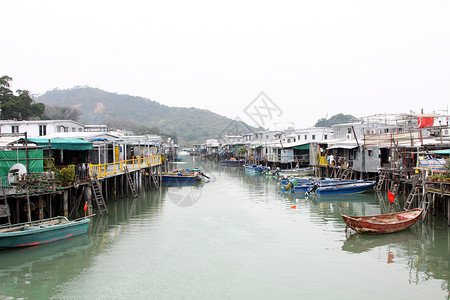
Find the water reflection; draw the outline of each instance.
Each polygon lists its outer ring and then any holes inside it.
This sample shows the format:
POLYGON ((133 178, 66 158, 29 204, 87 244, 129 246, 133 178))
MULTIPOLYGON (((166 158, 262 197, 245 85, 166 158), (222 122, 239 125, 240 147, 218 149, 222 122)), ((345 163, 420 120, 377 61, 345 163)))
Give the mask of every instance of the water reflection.
POLYGON ((0 251, 1 258, 0 265, 0 295, 7 297, 19 297, 33 299, 46 299, 50 297, 52 288, 57 285, 60 280, 69 280, 70 277, 80 272, 88 266, 90 261, 88 252, 91 246, 87 235, 82 235, 72 238, 28 248, 7 250, 0 251), (45 288, 36 289, 35 286, 42 286, 45 288))
MULTIPOLYGON (((190 186, 161 187, 161 191, 141 191, 138 198, 119 199, 108 204, 109 216, 103 217, 96 216, 92 221, 87 235, 47 245, 15 251, 0 252, 0 297, 27 298, 74 298, 86 295, 96 298, 148 298, 208 298, 291 298, 319 299, 330 298, 351 299, 350 289, 356 295, 364 294, 370 299, 379 298, 381 292, 366 294, 373 289, 373 278, 381 280, 377 284, 388 287, 384 293, 403 298, 419 291, 431 292, 428 297, 448 295, 450 248, 449 230, 444 217, 434 217, 418 223, 406 231, 387 235, 346 235, 341 214, 360 215, 384 213, 390 211, 386 194, 372 192, 342 197, 327 197, 307 198, 303 195, 283 194, 277 181, 260 175, 246 174, 243 168, 223 167, 213 161, 193 159, 186 167, 200 167, 205 174, 215 176, 217 181, 194 187, 190 186), (191 208, 179 207, 173 193, 199 198, 191 208), (371 275, 370 279, 348 270, 354 268, 360 271, 359 263, 371 275), (384 276, 389 274, 396 282, 392 284, 384 276), (327 282, 327 289, 323 289, 323 282, 327 282), (86 293, 79 292, 86 285, 86 293), (118 269, 120 274, 110 271, 118 269)), ((398 202, 391 205, 390 210, 401 210, 403 198, 399 197, 398 202)))
POLYGON ((421 244, 422 242, 418 235, 414 232, 410 230, 406 230, 398 233, 392 234, 375 235, 359 234, 354 233, 349 235, 343 244, 342 250, 354 253, 360 253, 368 251, 373 249, 377 247, 386 246, 391 246, 396 248, 409 249, 411 244, 421 244))

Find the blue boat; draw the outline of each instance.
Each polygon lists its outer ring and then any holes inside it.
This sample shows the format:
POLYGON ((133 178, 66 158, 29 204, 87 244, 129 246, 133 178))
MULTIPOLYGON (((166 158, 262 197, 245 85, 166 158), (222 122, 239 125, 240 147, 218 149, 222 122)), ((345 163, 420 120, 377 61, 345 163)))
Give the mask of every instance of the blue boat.
POLYGON ((230 159, 231 160, 227 160, 221 161, 221 165, 224 166, 240 166, 244 165, 244 162, 246 161, 242 160, 230 159))
POLYGON ((267 168, 260 165, 252 164, 250 165, 244 165, 245 171, 249 173, 261 173, 266 170, 267 170, 267 168))
POLYGON ((350 194, 363 193, 367 191, 375 185, 376 181, 362 181, 358 182, 336 182, 332 184, 325 184, 315 183, 309 190, 305 192, 308 194, 314 194, 319 196, 332 195, 341 195, 350 194))
POLYGON ((163 174, 161 175, 162 179, 162 182, 198 182, 202 181, 202 179, 199 175, 183 174, 163 174))
POLYGON ((282 191, 290 191, 297 194, 303 194, 332 195, 347 194, 362 193, 366 191, 376 183, 374 181, 354 180, 327 179, 319 180, 314 180, 310 179, 306 180, 298 180, 292 179, 290 180, 282 180, 282 191))
POLYGON ((176 170, 176 172, 168 173, 164 173, 161 175, 162 179, 162 182, 200 182, 205 181, 205 178, 209 180, 209 177, 203 173, 198 168, 196 169, 190 169, 176 170))
POLYGON ((22 247, 31 246, 53 242, 59 240, 68 238, 86 233, 87 231, 90 220, 89 218, 83 218, 71 221, 69 221, 66 217, 58 216, 58 217, 23 223, 10 225, 0 226, 0 248, 22 247))

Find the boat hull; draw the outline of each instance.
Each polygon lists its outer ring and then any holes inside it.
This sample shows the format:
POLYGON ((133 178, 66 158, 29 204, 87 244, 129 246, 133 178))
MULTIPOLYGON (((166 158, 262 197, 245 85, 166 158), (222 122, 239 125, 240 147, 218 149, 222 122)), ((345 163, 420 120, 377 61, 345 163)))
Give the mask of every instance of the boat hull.
POLYGON ((393 233, 405 230, 413 225, 418 219, 422 213, 422 209, 418 208, 419 209, 408 210, 406 211, 380 215, 364 216, 354 216, 340 215, 343 219, 347 226, 351 228, 358 233, 376 234, 380 234, 393 233))
POLYGON ((0 248, 22 247, 31 246, 53 242, 59 240, 64 239, 83 234, 87 232, 90 219, 86 218, 77 221, 73 221, 66 223, 51 225, 39 224, 38 222, 33 222, 29 223, 29 226, 23 226, 21 230, 9 232, 0 233, 0 248))
POLYGON ((258 173, 256 174, 262 173, 263 169, 259 166, 255 165, 244 165, 245 169, 246 172, 251 173, 258 173))
POLYGON ((375 185, 375 182, 361 182, 359 183, 343 184, 331 185, 323 187, 319 187, 315 192, 316 194, 320 196, 331 195, 341 195, 361 193, 367 192, 369 189, 375 185))
POLYGON ((190 175, 162 175, 162 182, 196 182, 200 181, 200 178, 198 176, 190 175))
POLYGON ((242 160, 224 160, 226 161, 222 161, 221 164, 223 166, 240 166, 244 165, 244 161, 242 160))

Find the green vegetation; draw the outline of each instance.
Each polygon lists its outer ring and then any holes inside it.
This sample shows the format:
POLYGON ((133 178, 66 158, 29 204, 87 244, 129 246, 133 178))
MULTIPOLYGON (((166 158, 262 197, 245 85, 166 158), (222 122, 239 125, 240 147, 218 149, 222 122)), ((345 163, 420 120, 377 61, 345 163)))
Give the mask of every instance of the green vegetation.
MULTIPOLYGON (((195 143, 202 143, 205 139, 218 137, 225 134, 240 134, 249 132, 249 127, 245 123, 232 120, 207 110, 194 108, 176 107, 170 107, 145 98, 111 93, 96 88, 84 87, 78 87, 71 89, 61 90, 57 89, 47 92, 35 99, 48 105, 55 105, 75 107, 81 112, 80 121, 86 124, 106 124, 111 128, 133 131, 136 134, 158 134, 164 137, 170 137, 174 140, 178 139, 180 143, 187 141, 195 143)), ((254 127, 250 130, 259 130, 254 127)))
POLYGON ((53 106, 45 105, 45 111, 42 117, 42 119, 53 120, 68 120, 79 121, 79 119, 81 115, 81 111, 71 107, 61 106, 53 106))
POLYGON ((10 83, 13 79, 5 74, 4 76, 0 77, 0 95, 1 115, 1 119, 11 119, 22 120, 39 119, 44 112, 45 108, 43 103, 35 103, 27 90, 17 90, 17 95, 14 95, 13 91, 10 90, 10 83))
POLYGON ((317 127, 330 127, 334 125, 348 123, 350 123, 356 120, 357 120, 357 118, 351 115, 346 115, 341 113, 336 115, 335 115, 328 119, 324 118, 319 119, 314 126, 317 127))

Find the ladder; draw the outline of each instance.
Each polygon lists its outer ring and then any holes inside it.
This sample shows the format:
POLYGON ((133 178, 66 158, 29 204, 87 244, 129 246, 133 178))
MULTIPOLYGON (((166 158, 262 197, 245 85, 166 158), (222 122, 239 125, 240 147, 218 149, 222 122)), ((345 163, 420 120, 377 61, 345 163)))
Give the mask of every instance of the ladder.
POLYGON ((137 197, 137 193, 135 188, 134 183, 131 177, 130 172, 129 172, 127 167, 125 165, 125 173, 127 178, 128 184, 132 193, 133 197, 137 197))
POLYGON ((410 209, 412 203, 416 196, 419 197, 420 193, 420 187, 417 185, 413 187, 405 203, 403 208, 406 209, 404 210, 410 209))
POLYGON ((158 190, 160 189, 159 184, 158 176, 157 172, 155 175, 152 171, 152 169, 149 164, 148 166, 149 168, 149 174, 150 178, 153 182, 155 186, 158 190))
POLYGON ((423 210, 422 214, 422 218, 423 222, 425 220, 430 208, 435 201, 435 195, 437 195, 433 193, 433 195, 427 194, 423 199, 422 204, 421 206, 423 210))
POLYGON ((392 193, 396 195, 398 194, 398 191, 400 187, 400 183, 398 182, 396 182, 392 181, 391 184, 391 191, 390 189, 391 193, 392 193))
POLYGON ((91 186, 92 188, 94 201, 96 204, 100 214, 101 217, 105 211, 108 216, 108 210, 102 193, 101 186, 96 176, 93 176, 95 177, 91 179, 91 186))
POLYGON ((378 180, 376 187, 375 185, 375 190, 379 191, 381 190, 384 183, 385 177, 386 179, 386 174, 385 172, 381 172, 381 173, 378 180))

